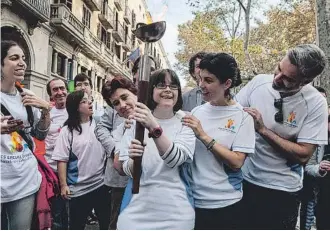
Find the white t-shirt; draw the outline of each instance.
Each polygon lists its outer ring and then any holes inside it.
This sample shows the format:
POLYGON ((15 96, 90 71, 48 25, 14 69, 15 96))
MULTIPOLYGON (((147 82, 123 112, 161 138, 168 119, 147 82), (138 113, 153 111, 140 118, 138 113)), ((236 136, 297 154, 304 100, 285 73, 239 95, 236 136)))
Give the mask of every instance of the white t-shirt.
MULTIPOLYGON (((279 111, 274 106, 274 99, 280 99, 280 93, 272 88, 273 75, 257 75, 236 95, 236 99, 242 106, 255 108, 261 113, 265 126, 281 137, 288 140, 293 140, 299 143, 307 143, 319 145, 327 144, 327 123, 328 113, 326 100, 313 86, 309 85, 304 86, 299 92, 292 96, 283 98, 283 107, 284 123, 277 123, 274 118, 275 114, 279 111)), ((292 163, 276 150, 256 132, 256 147, 255 154, 247 158, 243 167, 244 178, 249 182, 267 188, 291 192, 296 192, 302 188, 303 172, 303 168, 301 165, 292 163)))
MULTIPOLYGON (((96 138, 94 133, 95 125, 94 119, 92 122, 88 122, 81 124, 82 132, 80 135, 75 129, 73 132, 73 138, 72 147, 73 159, 68 162, 67 169, 68 167, 67 184, 68 184, 73 197, 81 196, 94 190, 104 185, 104 168, 106 155, 102 145, 96 138)), ((64 126, 61 130, 52 155, 52 159, 58 161, 69 161, 69 153, 72 136, 67 126, 64 126)))
MULTIPOLYGON (((2 134, 1 137, 1 203, 11 202, 28 196, 36 193, 39 189, 41 181, 41 175, 38 170, 38 164, 36 159, 25 141, 19 136, 17 132, 14 132, 10 134, 2 134)), ((8 95, 1 92, 1 104, 3 104, 15 119, 22 119, 25 128, 31 127, 28 119, 26 109, 22 103, 22 99, 19 93, 14 96, 8 95)), ((40 113, 37 108, 32 107, 34 118, 35 125, 39 121, 40 113)), ((24 91, 28 91, 25 88, 24 91)))
POLYGON ((66 108, 60 109, 58 109, 54 107, 50 112, 50 116, 51 122, 49 130, 47 136, 45 140, 46 148, 46 152, 45 157, 50 167, 56 172, 57 172, 57 161, 52 160, 52 154, 55 147, 55 144, 58 137, 60 133, 61 128, 62 128, 65 121, 67 120, 68 116, 66 108))
MULTIPOLYGON (((242 184, 243 178, 242 171, 233 171, 210 151, 208 151, 206 147, 198 138, 196 142, 195 157, 192 166, 192 184, 193 194, 195 201, 195 207, 202 208, 213 209, 228 206, 237 202, 242 199, 242 184)), ((254 123, 252 117, 243 111, 242 106, 237 103, 231 106, 213 106, 209 103, 193 108, 192 113, 196 118, 200 120, 201 125, 206 134, 216 140, 216 142, 230 150, 250 154, 254 153, 255 141, 255 136, 254 123)))
MULTIPOLYGON (((119 216, 117 226, 118 229, 142 229, 146 230, 155 229, 173 230, 182 229, 186 230, 193 229, 194 225, 195 215, 194 210, 188 199, 186 188, 180 176, 179 170, 180 166, 172 168, 165 164, 164 160, 160 156, 153 139, 149 138, 147 130, 145 131, 145 140, 147 144, 145 150, 142 160, 142 173, 140 183, 140 189, 139 194, 130 195, 130 189, 126 190, 123 201, 129 201, 128 205, 122 211, 119 216)), ((166 120, 158 120, 159 125, 163 128, 163 132, 169 140, 174 142, 189 155, 188 161, 192 161, 195 143, 195 135, 191 129, 183 125, 178 118, 174 117, 166 120)), ((128 146, 134 136, 134 127, 126 130, 122 140, 119 157, 120 161, 128 161, 128 146)))

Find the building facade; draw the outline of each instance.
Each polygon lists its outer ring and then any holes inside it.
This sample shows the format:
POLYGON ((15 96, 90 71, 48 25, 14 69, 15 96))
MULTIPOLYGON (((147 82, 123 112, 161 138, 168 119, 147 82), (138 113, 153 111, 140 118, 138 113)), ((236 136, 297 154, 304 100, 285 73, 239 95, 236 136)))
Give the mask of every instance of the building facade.
MULTIPOLYGON (((17 41, 25 51, 28 68, 24 82, 25 86, 41 97, 47 99, 46 82, 55 77, 71 81, 77 73, 83 72, 92 78, 93 86, 93 95, 95 100, 102 101, 100 92, 105 81, 108 76, 121 75, 131 78, 131 70, 132 64, 128 58, 131 52, 139 49, 142 55, 144 48, 144 43, 137 39, 132 33, 137 23, 142 22, 147 23, 149 14, 145 0, 1 0, 1 30, 2 40, 9 39, 17 41)), ((162 68, 171 68, 163 47, 161 41, 152 44, 151 54, 162 68)))

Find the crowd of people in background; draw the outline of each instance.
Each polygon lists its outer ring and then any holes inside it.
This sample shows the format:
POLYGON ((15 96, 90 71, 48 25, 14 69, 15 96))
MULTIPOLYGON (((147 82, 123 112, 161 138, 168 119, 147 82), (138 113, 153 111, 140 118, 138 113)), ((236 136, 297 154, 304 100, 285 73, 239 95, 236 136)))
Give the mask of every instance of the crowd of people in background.
POLYGON ((239 65, 232 55, 225 53, 212 53, 200 52, 192 56, 189 63, 189 73, 196 83, 196 87, 184 93, 178 75, 171 69, 159 69, 156 61, 151 58, 151 72, 146 104, 137 101, 140 59, 135 60, 131 79, 121 76, 109 77, 103 86, 101 93, 106 104, 103 115, 96 115, 92 94, 92 81, 85 73, 79 73, 74 79, 74 91, 69 93, 67 81, 59 78, 51 79, 47 84, 46 89, 52 104, 38 97, 20 84, 24 79, 26 64, 23 50, 14 41, 1 41, 1 229, 84 229, 90 217, 96 216, 100 229, 169 229, 173 230, 204 229, 295 229, 299 218, 299 229, 310 229, 315 222, 317 229, 330 229, 329 209, 330 205, 330 152, 329 143, 330 121, 326 90, 320 87, 312 87, 312 81, 323 72, 326 65, 326 58, 322 50, 315 45, 305 44, 292 48, 275 67, 274 74, 259 74, 249 81, 235 96, 231 90, 242 83, 239 65), (134 159, 142 156, 142 168, 139 194, 132 194, 132 177, 134 173, 134 159), (136 123, 140 123, 145 129, 144 143, 135 139, 136 123))

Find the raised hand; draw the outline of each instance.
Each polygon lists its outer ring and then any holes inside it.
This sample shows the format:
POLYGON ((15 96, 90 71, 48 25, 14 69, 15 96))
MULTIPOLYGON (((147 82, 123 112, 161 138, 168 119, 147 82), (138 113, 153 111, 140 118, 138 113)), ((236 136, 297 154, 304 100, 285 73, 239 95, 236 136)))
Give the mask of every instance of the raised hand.
POLYGON ((185 115, 182 120, 183 124, 189 127, 194 131, 195 135, 199 140, 201 137, 206 135, 199 120, 195 117, 192 115, 185 115))
POLYGON ((149 130, 159 127, 159 126, 155 118, 152 114, 149 108, 145 105, 143 103, 137 102, 136 105, 136 107, 134 115, 134 119, 138 122, 140 122, 143 126, 149 130))
POLYGON ((21 93, 22 98, 22 102, 24 106, 30 106, 35 107, 41 109, 45 109, 49 110, 50 108, 50 103, 38 97, 37 96, 27 92, 22 92, 24 93, 21 93))

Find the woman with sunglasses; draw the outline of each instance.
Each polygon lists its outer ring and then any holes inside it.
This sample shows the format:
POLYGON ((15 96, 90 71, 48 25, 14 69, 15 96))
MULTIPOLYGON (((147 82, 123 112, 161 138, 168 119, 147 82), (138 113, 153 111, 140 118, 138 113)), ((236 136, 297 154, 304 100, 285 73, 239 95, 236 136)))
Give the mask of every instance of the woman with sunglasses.
POLYGON ((135 135, 135 125, 128 129, 127 128, 119 147, 119 159, 122 163, 122 169, 130 178, 128 185, 125 192, 122 204, 122 210, 119 216, 117 226, 118 229, 169 229, 173 230, 182 229, 193 229, 195 216, 193 207, 189 200, 186 186, 183 180, 180 176, 180 171, 184 163, 193 161, 195 142, 195 137, 192 130, 186 126, 182 126, 181 119, 176 116, 176 112, 181 109, 182 105, 181 89, 179 79, 174 71, 167 69, 154 72, 150 77, 147 106, 141 103, 137 103, 132 118, 136 121, 140 122, 146 129, 144 146, 138 141, 134 139, 135 135), (132 195, 131 191, 133 170, 133 157, 141 156, 143 152, 142 165, 142 171, 139 194, 132 195))
POLYGON ((109 190, 104 184, 104 168, 106 155, 103 147, 94 134, 95 122, 92 118, 93 110, 92 102, 86 93, 82 90, 69 94, 66 101, 66 107, 68 114, 68 118, 60 132, 51 158, 57 162, 57 166, 61 189, 61 194, 63 198, 69 200, 69 228, 75 230, 82 230, 85 228, 87 217, 94 208, 99 221, 100 229, 108 229, 110 221, 110 199, 109 190))
POLYGON ((233 57, 225 53, 209 53, 200 61, 200 87, 202 91, 203 100, 209 102, 193 109, 190 115, 186 115, 183 119, 183 124, 193 129, 197 138, 194 160, 191 167, 192 173, 192 189, 195 202, 195 208, 196 216, 195 229, 237 229, 244 214, 240 214, 240 203, 243 193, 242 184, 243 178, 241 168, 247 155, 254 153, 255 137, 254 126, 252 117, 247 114, 240 105, 233 100, 230 91, 231 88, 237 86, 241 83, 240 74, 237 63, 233 57))
POLYGON ((2 229, 10 229, 19 230, 30 229, 31 225, 33 212, 35 207, 35 199, 41 183, 42 177, 38 170, 38 164, 33 152, 36 146, 33 141, 32 136, 40 140, 44 140, 47 134, 50 123, 49 111, 50 107, 49 103, 39 98, 32 92, 26 89, 22 89, 19 83, 24 80, 24 77, 27 66, 25 60, 24 50, 14 41, 1 41, 1 110, 2 117, 1 132, 1 210, 2 217, 1 220, 2 229))

